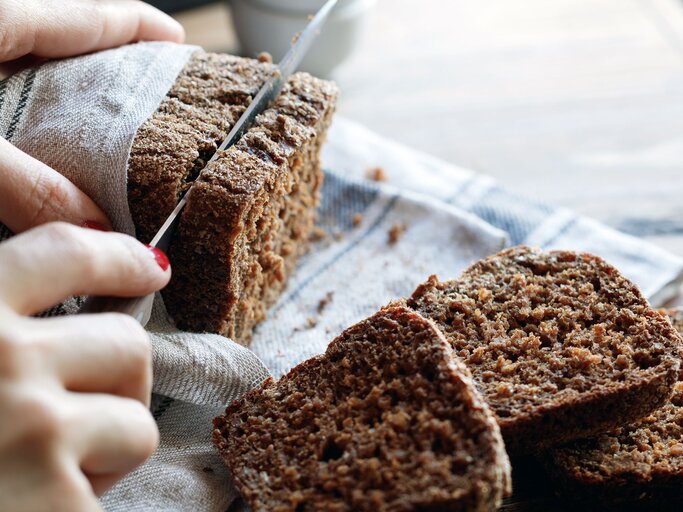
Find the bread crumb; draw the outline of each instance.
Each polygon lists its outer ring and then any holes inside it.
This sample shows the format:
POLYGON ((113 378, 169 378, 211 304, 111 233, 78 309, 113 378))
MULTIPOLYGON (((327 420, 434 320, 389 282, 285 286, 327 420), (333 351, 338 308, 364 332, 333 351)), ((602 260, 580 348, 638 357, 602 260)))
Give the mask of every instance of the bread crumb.
POLYGON ((318 314, 321 314, 325 309, 332 301, 334 296, 334 292, 330 291, 319 301, 317 309, 318 314))
POLYGON ((388 176, 386 172, 383 168, 378 166, 368 169, 366 173, 366 177, 371 180, 377 182, 384 182, 388 181, 388 176))
POLYGON ((301 32, 296 32, 298 33, 295 33, 291 40, 291 45, 294 46, 298 41, 301 35, 301 32))
POLYGON ((264 63, 271 64, 273 63, 273 58, 271 54, 267 52, 264 51, 259 54, 257 58, 260 63, 264 63))
POLYGON ((312 317, 308 317, 306 320, 305 324, 295 327, 292 331, 292 335, 307 330, 315 328, 318 324, 318 320, 316 318, 312 317))
POLYGON ((310 241, 313 242, 318 242, 323 240, 327 237, 327 233, 321 227, 317 226, 315 226, 312 231, 310 237, 310 241))
POLYGON ((683 444, 679 443, 673 445, 670 449, 670 454, 673 456, 682 456, 683 454, 683 444))
POLYGON ((356 227, 360 225, 362 223, 363 219, 363 215, 359 213, 357 213, 353 215, 352 219, 352 223, 354 227, 356 227))
POLYGON ((401 223, 395 223, 390 229, 388 235, 388 243, 392 246, 396 244, 400 239, 405 232, 407 228, 405 224, 401 223))

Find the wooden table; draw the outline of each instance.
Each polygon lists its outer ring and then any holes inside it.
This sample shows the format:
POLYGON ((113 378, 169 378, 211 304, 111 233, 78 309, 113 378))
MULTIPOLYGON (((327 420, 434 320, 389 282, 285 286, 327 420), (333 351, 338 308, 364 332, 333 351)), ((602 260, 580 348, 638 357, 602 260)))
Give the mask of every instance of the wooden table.
MULTIPOLYGON (((425 0, 380 0, 372 17, 371 29, 362 48, 335 76, 343 92, 340 113, 398 141, 455 163, 496 177, 504 186, 572 209, 683 255, 683 4, 678 0, 425 0)), ((237 51, 237 41, 231 28, 228 10, 221 4, 178 15, 188 32, 188 40, 212 50, 237 51)), ((517 466, 515 499, 507 501, 504 510, 561 510, 542 472, 527 461, 517 466)))

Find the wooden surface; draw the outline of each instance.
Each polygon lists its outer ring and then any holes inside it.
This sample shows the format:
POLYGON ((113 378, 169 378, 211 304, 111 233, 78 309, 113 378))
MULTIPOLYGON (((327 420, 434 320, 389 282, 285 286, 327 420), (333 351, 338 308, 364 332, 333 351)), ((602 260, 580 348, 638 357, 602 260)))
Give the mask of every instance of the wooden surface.
MULTIPOLYGON (((683 1, 668 0, 379 0, 363 48, 334 75, 344 94, 339 113, 364 124, 382 134, 446 160, 494 176, 507 187, 577 211, 653 242, 683 257, 683 1)), ((213 50, 239 51, 230 23, 229 12, 222 4, 181 14, 178 18, 187 28, 189 41, 213 50)), ((516 464, 516 494, 502 509, 508 511, 563 510, 543 472, 530 461, 516 464)))

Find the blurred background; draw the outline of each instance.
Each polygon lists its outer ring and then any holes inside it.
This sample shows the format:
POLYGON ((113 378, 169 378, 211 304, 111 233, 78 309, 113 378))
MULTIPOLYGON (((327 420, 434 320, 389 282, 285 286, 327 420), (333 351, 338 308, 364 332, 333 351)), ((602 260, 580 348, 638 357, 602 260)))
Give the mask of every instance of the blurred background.
MULTIPOLYGON (((494 176, 508 188, 572 209, 683 255, 683 18, 682 0, 377 0, 362 13, 367 29, 355 52, 331 73, 343 91, 340 114, 402 143, 459 165, 494 176)), ((279 11, 289 4, 306 4, 306 0, 234 0, 230 3, 186 0, 159 0, 151 2, 173 14, 187 29, 188 41, 212 51, 242 52, 234 25, 235 3, 276 4, 279 11)), ((269 35, 271 29, 240 25, 251 36, 269 35)))

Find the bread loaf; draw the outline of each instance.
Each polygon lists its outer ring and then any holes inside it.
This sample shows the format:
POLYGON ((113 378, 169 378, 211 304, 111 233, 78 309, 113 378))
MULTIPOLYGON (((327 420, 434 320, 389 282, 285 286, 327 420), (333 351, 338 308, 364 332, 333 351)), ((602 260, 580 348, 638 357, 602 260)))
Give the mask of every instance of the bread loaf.
POLYGON ((166 307, 178 325, 185 330, 218 332, 246 345, 250 341, 254 326, 265 318, 267 309, 278 297, 299 256, 307 250, 323 176, 319 156, 335 107, 338 91, 334 84, 300 73, 292 76, 274 103, 261 115, 236 145, 224 152, 198 177, 199 173, 274 69, 271 63, 223 55, 198 52, 188 63, 155 114, 141 127, 134 141, 128 168, 129 200, 138 235, 144 241, 149 241, 190 185, 194 184, 169 252, 173 268, 172 282, 163 292, 166 307))

